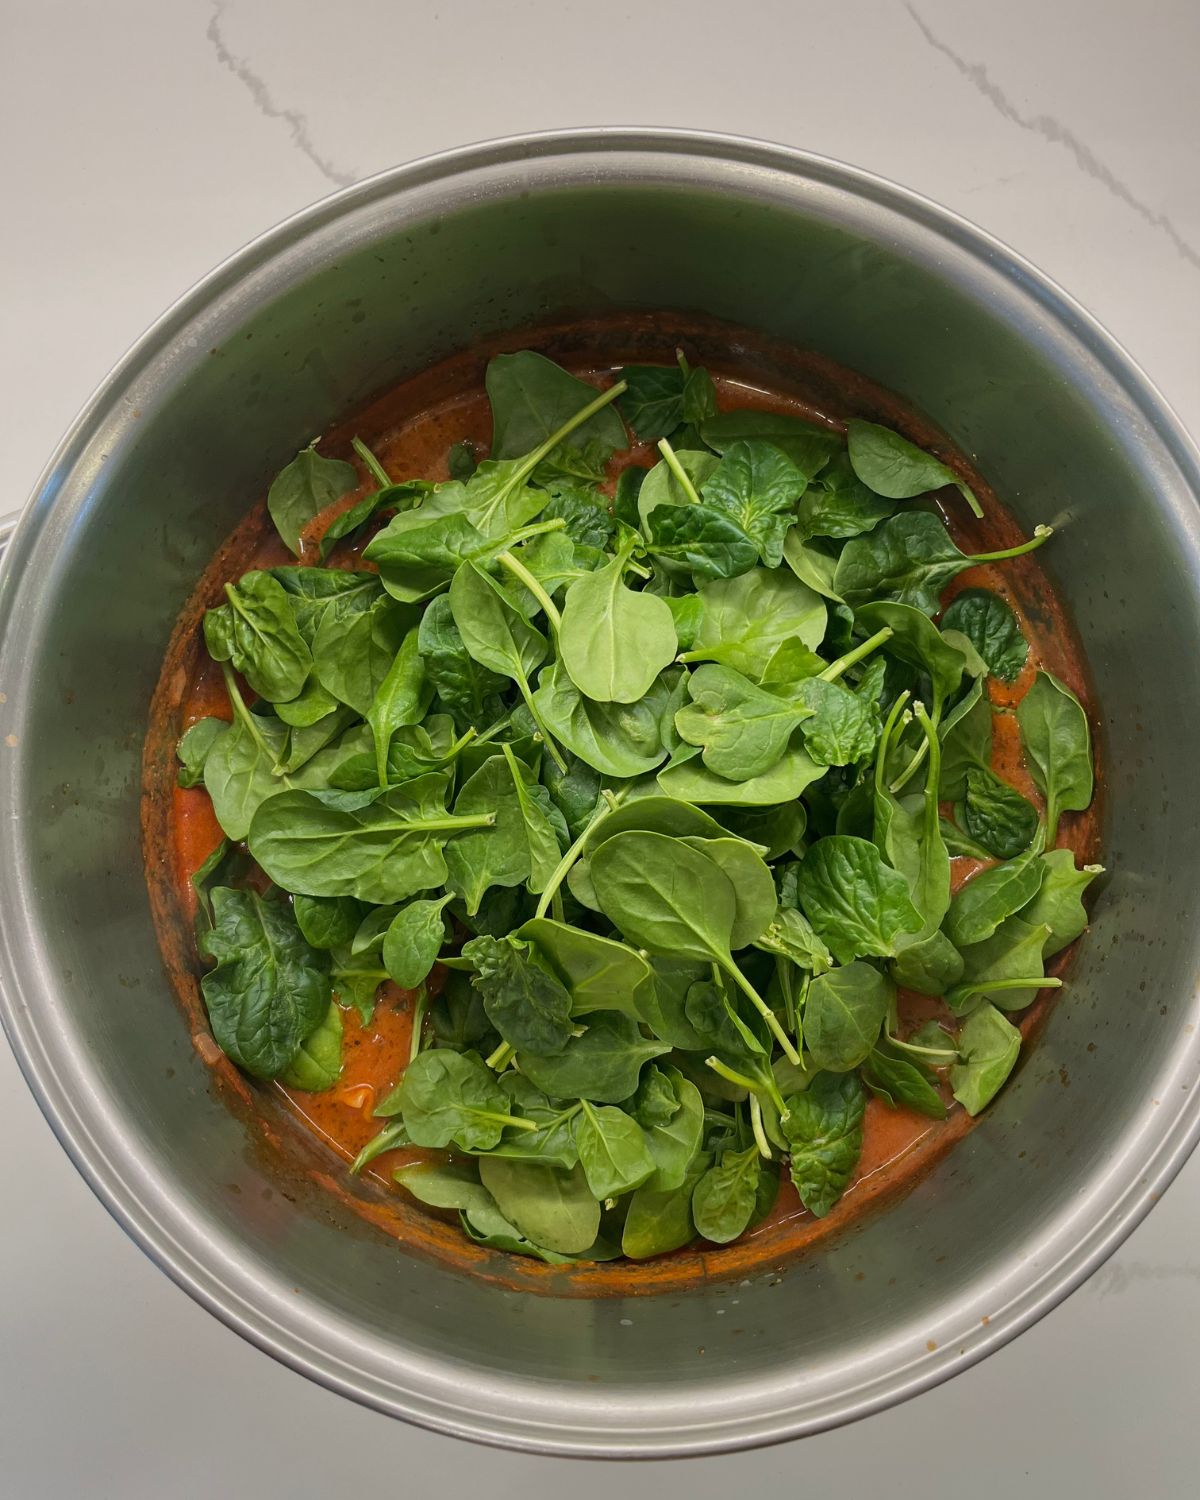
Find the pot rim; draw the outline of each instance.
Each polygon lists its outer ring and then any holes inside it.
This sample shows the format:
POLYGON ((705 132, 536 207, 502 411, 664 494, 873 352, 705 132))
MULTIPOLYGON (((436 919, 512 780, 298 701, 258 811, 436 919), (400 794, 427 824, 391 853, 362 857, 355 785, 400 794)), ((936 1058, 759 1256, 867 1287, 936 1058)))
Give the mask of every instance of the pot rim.
MULTIPOLYGON (((724 1452, 787 1440, 864 1417, 931 1388, 978 1361, 1036 1322, 1081 1284, 1132 1232, 1180 1169, 1200 1138, 1200 1090, 1187 1090, 1173 1108, 1156 1110, 1153 1138, 1138 1161, 1125 1151, 1105 1172, 1106 1199, 1089 1230, 1047 1266, 1030 1256, 1024 1287, 985 1324, 917 1361, 898 1359, 892 1372, 798 1409, 781 1388, 774 1409, 741 1414, 718 1426, 684 1427, 668 1415, 637 1433, 625 1432, 599 1397, 592 1425, 567 1426, 512 1405, 503 1413, 464 1410, 454 1402, 382 1385, 285 1326, 266 1304, 250 1303, 175 1236, 154 1183, 133 1160, 113 1159, 95 1133, 95 1106, 57 1066, 35 1024, 37 981, 21 982, 16 963, 0 970, 0 1021, 37 1103, 78 1171, 125 1232, 189 1295, 258 1348, 327 1388, 430 1429, 507 1448, 561 1456, 672 1457, 724 1452)), ((934 201, 861 168, 780 144, 699 130, 613 126, 514 135, 429 155, 370 176, 289 216, 233 253, 174 302, 128 350, 82 408, 40 476, 8 548, 6 570, 18 575, 52 519, 59 476, 73 467, 126 387, 172 343, 178 332, 238 283, 345 214, 404 190, 526 160, 624 153, 691 158, 751 167, 833 188, 937 234, 1022 289, 1098 362, 1136 406, 1196 494, 1200 494, 1200 453, 1170 405, 1125 349, 1069 294, 1002 242, 934 201)), ((12 623, 14 589, 0 590, 0 645, 12 623)), ((0 948, 8 950, 17 925, 0 909, 0 948)))

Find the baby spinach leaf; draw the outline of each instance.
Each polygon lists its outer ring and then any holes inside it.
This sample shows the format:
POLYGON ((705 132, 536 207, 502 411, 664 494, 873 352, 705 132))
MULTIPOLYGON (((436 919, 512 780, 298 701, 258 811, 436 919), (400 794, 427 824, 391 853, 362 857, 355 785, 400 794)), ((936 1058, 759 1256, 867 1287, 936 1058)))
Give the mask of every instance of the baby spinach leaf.
POLYGON ((894 505, 871 490, 855 475, 847 453, 841 452, 832 459, 804 494, 798 507, 797 526, 804 541, 816 536, 837 539, 845 539, 870 530, 894 513, 894 505))
MULTIPOLYGON (((565 533, 570 542, 602 551, 610 546, 617 527, 606 506, 603 496, 598 490, 577 488, 563 488, 554 492, 541 514, 543 521, 561 518, 565 523, 565 533)), ((548 532, 541 538, 536 539, 535 544, 560 541, 560 533, 548 532)))
POLYGON ((300 451, 294 459, 279 472, 268 490, 267 508, 280 536, 291 552, 297 556, 301 553, 300 535, 305 526, 328 505, 355 489, 359 483, 358 473, 351 463, 323 458, 311 445, 300 451))
POLYGON ((339 568, 284 566, 270 570, 272 576, 284 589, 290 597, 293 614, 301 634, 311 648, 318 625, 328 609, 344 616, 367 608, 380 597, 382 590, 377 574, 367 572, 343 570, 339 568))
POLYGON ((707 445, 722 454, 738 442, 752 440, 769 442, 782 449, 793 464, 808 478, 812 478, 842 447, 842 439, 836 431, 787 414, 749 409, 743 409, 715 415, 700 423, 701 437, 707 445))
POLYGON ((826 946, 816 934, 807 918, 797 909, 781 904, 767 928, 754 942, 757 947, 790 960, 804 969, 820 974, 832 967, 833 959, 826 946))
POLYGON ((388 484, 365 496, 354 505, 334 518, 322 534, 319 549, 320 558, 325 561, 337 543, 358 531, 379 513, 389 510, 401 510, 417 504, 435 488, 431 482, 423 480, 412 480, 397 484, 388 484))
POLYGON ((695 1187, 712 1160, 708 1153, 700 1153, 694 1160, 682 1185, 673 1189, 659 1189, 648 1183, 637 1189, 631 1198, 622 1233, 621 1250, 630 1259, 638 1260, 670 1252, 689 1243, 695 1235, 691 1214, 691 1202, 695 1187))
POLYGON ((636 1120, 622 1110, 614 1107, 594 1106, 584 1100, 577 1131, 579 1157, 590 1193, 598 1200, 612 1199, 641 1185, 655 1172, 655 1163, 648 1148, 645 1133, 636 1120))
POLYGON ((237 585, 225 584, 226 604, 205 614, 204 631, 209 653, 216 661, 229 661, 258 695, 272 702, 293 699, 302 691, 312 666, 312 655, 299 630, 292 610, 289 595, 269 572, 252 571, 244 575, 237 585))
POLYGON ((297 759, 288 769, 293 769, 344 729, 355 716, 352 711, 340 705, 311 674, 299 695, 293 699, 275 704, 275 712, 280 719, 294 730, 300 731, 311 730, 316 726, 321 726, 314 735, 292 734, 289 743, 289 761, 296 746, 297 759))
POLYGON ((804 1205, 816 1218, 826 1217, 846 1189, 861 1155, 866 1091, 855 1072, 841 1074, 819 1073, 804 1092, 792 1095, 788 1101, 789 1114, 782 1126, 790 1146, 790 1174, 804 1205))
MULTIPOLYGON (((509 459, 530 454, 597 398, 597 388, 578 379, 542 355, 529 350, 492 357, 484 378, 493 418, 492 458, 509 459)), ((626 447, 626 434, 616 410, 607 405, 573 430, 575 441, 597 439, 610 450, 626 447)))
POLYGON ((417 724, 426 715, 433 688, 427 683, 418 641, 418 629, 414 627, 408 631, 392 664, 380 685, 366 717, 372 731, 375 751, 378 785, 386 786, 389 780, 388 759, 391 740, 397 729, 417 724))
POLYGON ((532 703, 552 736, 574 755, 604 775, 625 779, 636 777, 660 764, 667 754, 662 744, 658 720, 652 704, 646 699, 630 704, 598 704, 580 694, 562 664, 556 662, 541 673, 532 703))
POLYGON ((1089 728, 1084 710, 1072 691, 1051 674, 1040 669, 1031 688, 1016 708, 1023 744, 1033 777, 1046 799, 1046 840, 1052 845, 1056 835, 1059 816, 1062 811, 1082 811, 1090 805, 1093 793, 1093 775, 1089 728))
POLYGON ((505 677, 478 663, 467 650, 454 619, 449 597, 442 595, 430 601, 421 618, 418 633, 418 650, 428 680, 432 685, 442 706, 452 715, 456 726, 461 730, 492 722, 501 715, 505 677))
POLYGON ((787 535, 784 546, 784 560, 797 578, 816 593, 838 605, 842 605, 846 602, 837 591, 834 583, 838 559, 815 544, 804 540, 798 527, 794 527, 787 535))
POLYGON ((386 791, 362 805, 341 805, 329 799, 367 797, 368 793, 316 793, 302 790, 282 793, 263 803, 253 817, 248 840, 251 853, 270 878, 286 889, 306 895, 353 896, 376 905, 402 901, 420 891, 443 885, 448 875, 442 847, 453 833, 492 826, 494 813, 448 814, 445 809, 446 776, 432 773, 386 791))
POLYGON ((959 631, 968 638, 992 675, 1007 683, 1015 681, 1026 663, 1029 648, 1012 610, 1004 600, 994 593, 983 589, 967 589, 958 594, 947 607, 942 617, 942 629, 959 631))
POLYGON ((611 446, 599 439, 590 438, 579 444, 564 441, 538 463, 532 475, 533 482, 555 493, 563 485, 599 484, 605 481, 607 463, 612 453, 611 446))
POLYGON ((317 680, 327 692, 365 718, 394 661, 412 617, 387 596, 379 597, 365 610, 358 602, 362 595, 348 594, 325 609, 315 630, 312 649, 313 669, 317 680))
POLYGON ((518 928, 516 938, 531 944, 553 972, 571 992, 571 1013, 581 1015, 598 1010, 620 1010, 636 1019, 641 1019, 637 998, 639 991, 652 980, 650 966, 644 957, 628 946, 568 924, 539 916, 518 928))
POLYGON ((815 763, 802 749, 792 746, 770 770, 741 781, 733 781, 721 776, 703 764, 697 749, 689 747, 688 755, 675 754, 657 778, 659 788, 665 795, 684 801, 716 806, 765 807, 793 801, 812 783, 820 779, 826 768, 815 763))
POLYGON ((1033 1003, 1043 983, 1043 949, 1051 929, 1045 924, 1034 925, 1019 916, 1010 916, 998 927, 991 937, 963 949, 964 980, 946 994, 947 1004, 960 1015, 974 1009, 985 999, 1007 1010, 1020 1010, 1033 1003), (1030 983, 1014 987, 1014 981, 1026 980, 1030 983))
POLYGON ((474 563, 466 562, 455 573, 449 594, 452 617, 467 652, 480 665, 501 676, 515 680, 522 696, 533 712, 529 677, 547 654, 547 639, 522 616, 500 586, 474 563))
POLYGON ((890 968, 891 977, 897 985, 931 996, 942 996, 962 979, 964 967, 962 957, 942 931, 935 931, 901 948, 890 968))
POLYGON ((621 470, 617 480, 612 505, 612 513, 615 519, 634 529, 639 529, 641 522, 639 503, 640 491, 649 471, 635 463, 621 470))
POLYGON ((635 1099, 635 1114, 639 1114, 639 1104, 648 1076, 665 1080, 676 1106, 665 1118, 662 1112, 651 1118, 638 1115, 644 1129, 647 1148, 654 1164, 654 1171, 645 1184, 654 1191, 671 1191, 681 1186, 701 1149, 704 1123, 704 1104, 698 1088, 676 1068, 650 1063, 643 1069, 642 1084, 635 1099))
POLYGON ((478 465, 478 455, 474 444, 468 441, 460 441, 451 445, 447 454, 447 469, 452 480, 465 481, 471 477, 478 465))
POLYGON ((404 1166, 393 1172, 394 1179, 420 1202, 436 1208, 468 1210, 480 1208, 494 1207, 494 1200, 480 1182, 477 1168, 474 1163, 443 1163, 421 1162, 404 1166))
POLYGON ((988 768, 970 765, 966 772, 966 793, 962 814, 967 833, 999 859, 1012 859, 1028 847, 1038 828, 1037 811, 1019 792, 988 768))
POLYGON ((591 876, 602 910, 634 945, 665 957, 729 964, 731 934, 737 910, 737 896, 726 874, 709 857, 680 840, 656 833, 630 830, 607 839, 591 856, 591 876))
POLYGON ((210 796, 217 821, 228 838, 240 842, 246 838, 254 813, 260 805, 280 792, 281 784, 273 769, 284 749, 286 731, 277 720, 250 714, 238 698, 235 702, 235 717, 224 733, 215 738, 204 762, 204 785, 210 796))
POLYGON ((737 1238, 748 1226, 754 1213, 762 1161, 756 1144, 743 1151, 725 1150, 718 1165, 711 1166, 694 1188, 692 1202, 692 1216, 697 1232, 712 1243, 726 1244, 737 1238))
POLYGON ((452 891, 464 898, 468 915, 475 915, 485 892, 494 886, 509 887, 523 884, 531 878, 535 847, 540 871, 557 862, 557 844, 544 807, 534 803, 527 787, 524 801, 518 791, 517 780, 525 781, 519 770, 515 776, 507 756, 493 753, 466 781, 455 802, 455 817, 472 819, 476 829, 457 838, 445 848, 446 878, 452 891), (555 846, 551 857, 549 843, 555 846))
POLYGON ((668 1044, 644 1038, 633 1019, 614 1011, 600 1011, 589 1017, 583 1033, 567 1041, 562 1051, 552 1056, 518 1051, 520 1070, 538 1087, 552 1097, 585 1099, 590 1102, 612 1104, 627 1100, 637 1087, 639 1073, 644 1061, 670 1051, 668 1044))
POLYGON ((182 735, 177 746, 176 753, 181 765, 176 780, 180 788, 192 788, 203 784, 205 761, 216 740, 229 729, 228 721, 213 717, 205 717, 192 724, 182 735))
POLYGON ((943 800, 959 802, 965 797, 967 789, 967 771, 973 768, 989 770, 992 752, 992 708, 980 681, 976 680, 965 695, 944 718, 939 728, 942 753, 941 776, 939 794, 943 800))
POLYGON ((1038 527, 1029 542, 1003 551, 966 556, 955 546, 941 521, 929 512, 905 511, 890 518, 867 535, 853 538, 846 543, 833 572, 833 588, 853 607, 880 596, 913 606, 929 616, 939 612, 941 591, 960 572, 979 563, 1019 556, 1038 548, 1050 536, 1050 528, 1038 527))
POLYGON ((764 932, 776 913, 776 892, 771 872, 754 845, 733 836, 716 838, 687 836, 681 842, 707 856, 725 873, 734 889, 736 904, 730 942, 731 950, 736 951, 756 941, 764 932))
POLYGON ((844 835, 832 835, 814 842, 803 859, 798 878, 798 894, 802 909, 839 962, 846 964, 863 955, 892 956, 897 950, 897 941, 904 933, 920 931, 923 918, 912 903, 904 876, 886 866, 874 845, 862 839, 844 835))
POLYGON ((687 685, 692 701, 675 714, 675 728, 687 743, 701 746, 705 765, 722 777, 741 782, 769 771, 784 756, 793 732, 810 712, 758 687, 732 668, 716 664, 701 666, 689 676, 687 685))
POLYGON ((297 895, 293 899, 293 910, 299 929, 308 943, 315 948, 327 950, 350 946, 363 920, 364 907, 352 897, 327 898, 297 895))
POLYGON ((955 1097, 971 1115, 978 1115, 994 1097, 1011 1073, 1020 1051, 1021 1033, 994 1006, 984 1004, 966 1020, 958 1040, 960 1061, 951 1067, 949 1076, 955 1097))
POLYGON ((929 675, 933 692, 932 716, 936 725, 941 716, 942 708, 960 689, 964 665, 963 654, 946 642, 927 616, 910 605, 886 601, 865 604, 856 610, 856 623, 869 633, 888 626, 894 634, 881 648, 929 675))
MULTIPOLYGON (((676 563, 690 571, 695 580, 704 580, 733 577, 751 570, 759 558, 756 544, 738 524, 722 511, 705 504, 679 505, 662 504, 652 510, 646 523, 646 547, 652 554, 676 563)), ((650 486, 649 479, 640 494, 644 498, 650 486)))
POLYGON ((768 861, 776 860, 786 853, 802 853, 807 817, 804 804, 798 800, 792 803, 765 809, 746 809, 728 808, 721 813, 723 826, 735 835, 759 846, 768 861))
POLYGON ((683 484, 665 458, 661 460, 644 475, 637 498, 639 525, 643 533, 649 537, 650 516, 659 507, 688 508, 696 506, 701 486, 717 466, 718 461, 711 453, 682 449, 673 455, 685 476, 690 489, 683 484))
POLYGON ((476 1053, 437 1048, 419 1052, 406 1068, 398 1091, 405 1128, 415 1146, 444 1148, 452 1143, 467 1151, 486 1151, 498 1143, 505 1128, 513 1123, 508 1096, 476 1053))
POLYGON ((849 459, 856 475, 875 492, 891 499, 906 499, 952 484, 958 488, 975 516, 982 517, 982 511, 970 487, 947 466, 893 430, 861 419, 851 419, 846 423, 849 459))
POLYGON ((635 365, 623 368, 620 373, 629 387, 618 403, 620 411, 632 433, 642 442, 656 442, 659 438, 669 437, 683 421, 684 390, 685 374, 678 366, 657 366, 635 365))
POLYGON ((547 1056, 561 1053, 572 1035, 570 994, 560 981, 532 960, 527 944, 509 938, 501 940, 482 935, 464 944, 463 955, 476 969, 471 982, 482 996, 486 1013, 505 1041, 525 1054, 547 1056))
POLYGON ((873 1093, 892 1108, 909 1108, 937 1121, 946 1117, 946 1107, 934 1084, 930 1071, 915 1061, 905 1057, 884 1040, 874 1047, 863 1065, 863 1078, 873 1093))
POLYGON ((827 620, 826 606, 819 595, 792 574, 755 567, 735 578, 716 580, 702 584, 694 597, 701 599, 704 612, 683 660, 717 661, 759 681, 782 644, 794 639, 814 651, 824 639, 827 620))
POLYGON ((429 975, 445 940, 445 920, 442 912, 452 897, 449 893, 437 899, 414 900, 400 910, 391 921, 383 940, 382 960, 390 978, 403 989, 415 990, 429 975))
POLYGON ((800 682, 795 689, 795 703, 807 713, 800 726, 805 748, 812 760, 819 765, 851 765, 870 757, 874 750, 880 729, 878 709, 875 704, 849 691, 839 683, 812 676, 800 682))
POLYGON ((758 439, 737 441, 728 446, 720 462, 704 483, 701 493, 704 504, 728 515, 755 544, 764 563, 772 569, 781 563, 784 536, 795 520, 795 505, 807 485, 807 475, 792 462, 784 450, 773 443, 758 439))
POLYGON ((876 1044, 894 991, 888 978, 866 962, 856 961, 818 976, 810 985, 804 1008, 804 1032, 805 1042, 817 1067, 836 1073, 846 1072, 863 1062, 876 1044))
POLYGON ((662 599, 645 591, 637 592, 624 586, 623 577, 632 548, 626 544, 606 566, 573 581, 567 590, 558 637, 560 660, 580 692, 593 701, 631 703, 643 698, 658 675, 673 661, 678 645, 672 612, 662 599))
POLYGON ((280 1075, 280 1080, 286 1087, 311 1092, 322 1092, 332 1087, 338 1080, 342 1067, 342 1040, 343 1030, 340 1007, 331 1000, 324 1018, 303 1040, 299 1050, 288 1066, 280 1075))
POLYGON ((1092 864, 1077 870, 1071 850, 1057 849, 1041 855, 1042 877, 1036 895, 1021 911, 1022 919, 1032 925, 1047 925, 1050 930, 1043 946, 1043 957, 1048 958, 1059 952, 1084 932, 1088 922, 1088 915, 1081 898, 1088 885, 1103 871, 1103 867, 1092 864))
POLYGON ((201 952, 217 966, 202 977, 201 986, 215 1040, 228 1057, 248 1074, 263 1079, 278 1077, 295 1059, 304 1041, 327 1015, 331 991, 327 958, 309 946, 300 932, 291 909, 281 901, 267 899, 255 891, 218 888, 210 892, 212 927, 200 937, 201 952))
POLYGON ((480 531, 462 511, 441 514, 432 511, 430 506, 422 506, 416 510, 401 513, 371 540, 363 554, 366 560, 379 566, 381 580, 390 595, 402 602, 416 602, 438 592, 452 577, 455 571, 465 560, 483 560, 497 550, 496 540, 480 531))
POLYGON ((735 981, 755 1006, 789 1056, 798 1061, 798 1054, 774 1015, 732 960, 730 945, 738 914, 738 897, 728 876, 714 860, 683 842, 656 833, 629 831, 608 839, 593 853, 590 874, 602 910, 633 944, 666 957, 693 959, 718 965, 735 981))
POLYGON ((946 934, 955 945, 961 947, 982 941, 992 936, 1001 923, 1027 906, 1039 890, 1046 867, 1036 847, 1031 847, 1026 853, 1015 859, 980 872, 962 886, 953 896, 944 924, 946 934))
POLYGON ((562 1109, 552 1104, 530 1081, 514 1071, 510 1070, 501 1075, 500 1082, 510 1100, 510 1107, 517 1116, 535 1128, 509 1129, 497 1144, 486 1152, 491 1157, 533 1162, 569 1169, 577 1164, 579 1157, 576 1139, 576 1123, 580 1107, 579 1103, 562 1109))
POLYGON ((541 766, 542 781, 550 795, 551 800, 563 816, 570 839, 577 837, 595 814, 601 787, 601 779, 598 773, 579 758, 572 755, 569 759, 567 772, 563 772, 554 761, 547 758, 541 766))

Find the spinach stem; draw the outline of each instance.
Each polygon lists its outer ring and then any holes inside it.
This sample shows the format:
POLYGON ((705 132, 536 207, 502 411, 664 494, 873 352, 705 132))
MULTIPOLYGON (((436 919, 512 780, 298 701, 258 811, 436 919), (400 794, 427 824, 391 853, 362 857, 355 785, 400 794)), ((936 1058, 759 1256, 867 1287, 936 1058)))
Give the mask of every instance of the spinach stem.
POLYGON ((764 1131, 761 1106, 756 1093, 751 1092, 749 1099, 749 1110, 752 1130, 760 1155, 767 1160, 772 1160, 772 1152, 764 1131))
POLYGON ((789 962, 781 955, 776 955, 775 960, 776 973, 784 1002, 786 1021, 789 1031, 796 1031, 796 1007, 789 962))
POLYGON ((415 1059, 421 1050, 423 1026, 429 1002, 428 990, 426 984, 421 984, 417 989, 414 999, 409 1058, 410 1062, 415 1059))
POLYGON ((884 627, 852 650, 830 664, 819 676, 821 680, 832 682, 837 680, 843 673, 893 636, 894 630, 890 627, 884 627))
POLYGON ((794 1065, 801 1066, 801 1059, 786 1031, 770 1008, 733 962, 722 965, 760 1012, 788 1058, 794 1065))
POLYGON ((527 677, 522 670, 515 678, 520 693, 549 754, 563 775, 568 774, 568 767, 561 753, 542 720, 534 704, 527 677))
POLYGON ((904 690, 893 703, 881 733, 876 754, 875 781, 877 793, 883 791, 886 777, 886 762, 892 736, 910 695, 908 690, 904 690))
POLYGON ((958 996, 961 1001, 975 994, 1034 988, 1061 988, 1063 983, 1062 978, 1041 976, 1007 978, 989 981, 985 980, 963 987, 958 996))
POLYGON ((947 1046, 943 1048, 931 1047, 923 1047, 900 1039, 889 1032, 886 1036, 887 1041, 893 1046, 902 1051, 922 1057, 942 1060, 941 1065, 954 1061, 957 1057, 957 1050, 947 1037, 947 1046))
POLYGON ((502 1041, 500 1045, 493 1051, 485 1061, 488 1067, 498 1072, 505 1068, 515 1053, 515 1049, 508 1042, 502 1041))
POLYGON ((751 1079, 730 1067, 715 1056, 709 1056, 705 1061, 705 1065, 725 1080, 737 1086, 743 1087, 752 1095, 756 1086, 751 1079))
POLYGON ((697 505, 701 504, 700 497, 691 480, 683 468, 674 450, 666 438, 658 441, 657 447, 671 472, 687 496, 690 502, 697 505))
POLYGON ((356 435, 352 440, 352 447, 370 473, 375 479, 380 488, 385 488, 391 486, 392 480, 370 448, 356 435))
POLYGON ((930 747, 938 736, 938 726, 942 720, 942 708, 944 708, 941 691, 936 691, 933 695, 933 714, 926 714, 926 705, 917 702, 913 706, 913 717, 933 724, 933 736, 926 733, 909 762, 891 784, 889 791, 894 796, 898 796, 912 779, 912 775, 929 753, 930 747))
POLYGON ((1024 543, 1009 549, 972 555, 970 559, 971 563, 980 563, 1000 561, 1024 555, 1035 550, 1046 542, 1053 533, 1054 528, 1047 525, 1039 525, 1035 529, 1032 537, 1024 543))
POLYGON ((551 453, 565 437, 619 397, 627 388, 627 382, 621 380, 598 394, 596 398, 582 408, 546 438, 544 442, 524 459, 515 472, 506 489, 524 483, 540 462, 551 453))
POLYGON ((710 1056, 704 1061, 706 1065, 721 1077, 737 1086, 744 1087, 752 1098, 759 1091, 766 1092, 780 1115, 781 1119, 787 1119, 790 1113, 773 1078, 759 1080, 755 1080, 733 1069, 715 1056, 710 1056))
POLYGON ((541 584, 516 557, 506 549, 498 553, 495 560, 509 570, 534 596, 544 611, 553 631, 557 634, 561 624, 561 615, 553 601, 541 584))
POLYGON ((470 1112, 478 1118, 501 1124, 505 1127, 511 1126, 526 1131, 537 1131, 540 1127, 535 1121, 507 1114, 478 1110, 473 1110, 470 1112))
POLYGON ((627 789, 623 788, 614 794, 605 791, 607 805, 594 810, 592 818, 561 858, 541 895, 535 913, 535 917, 544 917, 568 873, 580 857, 596 829, 622 802, 627 794, 627 789))

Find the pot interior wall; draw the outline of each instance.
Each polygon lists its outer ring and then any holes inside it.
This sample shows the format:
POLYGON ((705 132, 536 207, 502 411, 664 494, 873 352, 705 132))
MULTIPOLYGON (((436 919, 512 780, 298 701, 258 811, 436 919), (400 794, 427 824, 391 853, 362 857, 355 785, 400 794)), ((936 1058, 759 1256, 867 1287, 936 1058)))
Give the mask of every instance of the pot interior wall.
POLYGON ((1028 1247, 1047 1270, 1069 1241, 1082 1200, 1119 1167, 1131 1130, 1195 1074, 1177 1065, 1180 1030, 1194 1021, 1199 840, 1192 773, 1200 700, 1179 683, 1200 632, 1194 502, 1167 446, 1085 343, 1062 338, 1037 298, 914 216, 900 237, 878 202, 850 199, 815 173, 804 185, 744 162, 710 166, 702 189, 669 157, 645 161, 639 186, 620 185, 612 161, 534 159, 469 172, 451 187, 429 174, 398 195, 381 185, 243 277, 221 277, 204 305, 177 314, 167 342, 127 366, 119 399, 70 446, 38 502, 49 520, 5 577, 9 613, 0 670, 15 745, 1 750, 8 954, 21 952, 22 994, 46 986, 33 1029, 55 1031, 53 1070, 71 1069, 102 1120, 89 1131, 100 1155, 132 1142, 118 1170, 131 1191, 165 1180, 207 1244, 229 1294, 331 1351, 341 1377, 382 1402, 421 1384, 426 1415, 466 1428, 499 1420, 552 1444, 545 1403, 619 1446, 652 1427, 707 1441, 780 1388, 797 1408, 904 1366, 916 1377, 947 1339, 962 1347, 1029 1282, 1028 1247), (482 336, 537 320, 616 307, 697 309, 821 351, 905 395, 969 452, 1023 525, 1050 520, 1064 529, 1045 558, 1077 623, 1093 672, 1108 771, 1103 859, 1110 870, 1094 923, 1042 1040, 981 1126, 906 1200, 781 1274, 683 1297, 569 1301, 517 1295, 412 1258, 317 1195, 292 1195, 248 1127, 210 1088, 163 973, 147 903, 138 842, 139 769, 148 704, 173 621, 210 554, 294 450, 372 393, 482 336))

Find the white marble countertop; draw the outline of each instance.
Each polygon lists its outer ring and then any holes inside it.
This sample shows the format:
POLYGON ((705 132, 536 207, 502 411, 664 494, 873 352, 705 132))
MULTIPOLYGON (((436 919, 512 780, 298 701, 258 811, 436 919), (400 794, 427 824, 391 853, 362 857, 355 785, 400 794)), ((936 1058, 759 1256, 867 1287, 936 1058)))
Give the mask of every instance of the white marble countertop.
MULTIPOLYGON (((1200 429, 1200 184, 1194 162, 1200 130, 1200 8, 1186 0, 894 0, 758 0, 585 4, 578 0, 347 1, 325 6, 278 0, 8 0, 0 60, 0 118, 9 205, 0 239, 0 444, 7 474, 0 512, 18 506, 75 410, 133 338, 182 290, 249 237, 331 189, 426 152, 522 130, 610 123, 700 126, 797 144, 877 171, 957 209, 1026 254, 1091 308, 1141 362, 1195 432, 1200 429)), ((5 1207, 0 1242, 0 1491, 27 1497, 305 1496, 406 1492, 434 1482, 448 1494, 601 1497, 616 1485, 633 1498, 684 1485, 700 1500, 729 1492, 885 1492, 892 1497, 1048 1495, 1056 1485, 1097 1500, 1194 1495, 1194 1398, 1200 1364, 1200 1159, 1194 1160, 1150 1218, 1084 1289, 1014 1344, 943 1388, 857 1426, 765 1452, 677 1465, 612 1468, 484 1451, 399 1425, 318 1389, 244 1344, 172 1286, 122 1234, 73 1172, 0 1047, 0 1189, 5 1207)))

